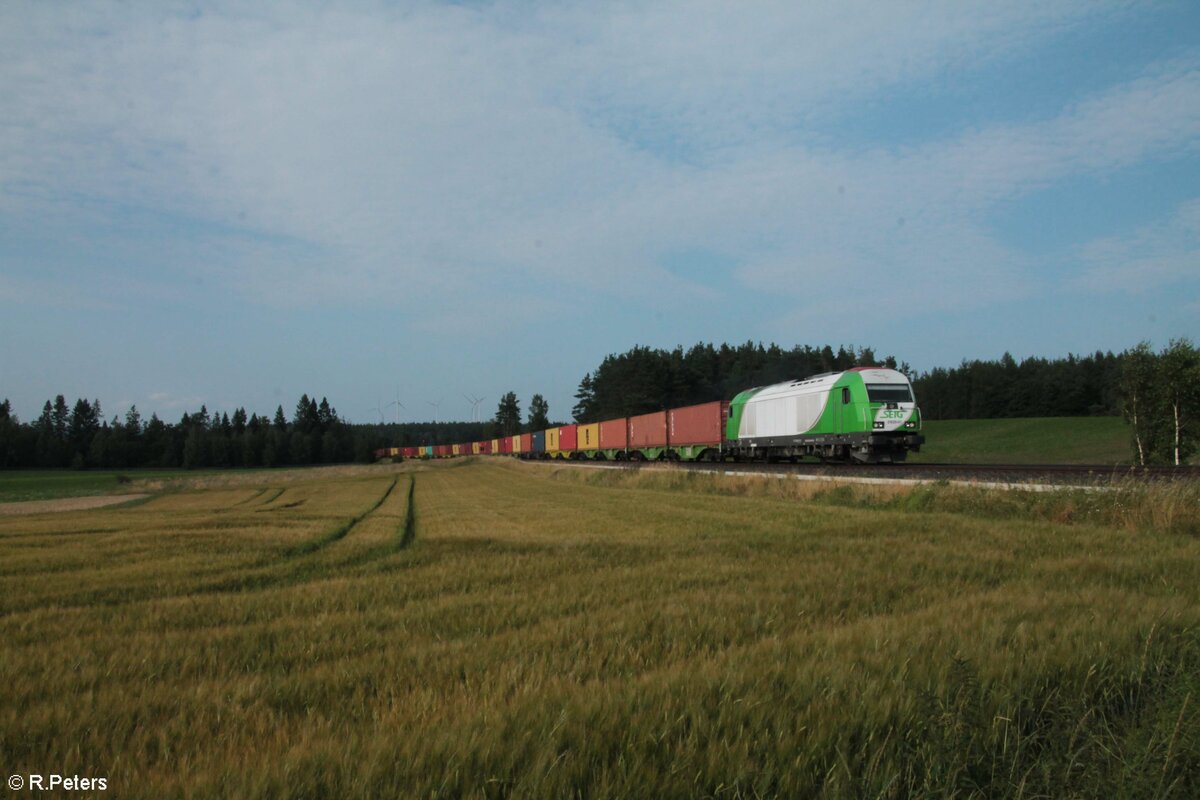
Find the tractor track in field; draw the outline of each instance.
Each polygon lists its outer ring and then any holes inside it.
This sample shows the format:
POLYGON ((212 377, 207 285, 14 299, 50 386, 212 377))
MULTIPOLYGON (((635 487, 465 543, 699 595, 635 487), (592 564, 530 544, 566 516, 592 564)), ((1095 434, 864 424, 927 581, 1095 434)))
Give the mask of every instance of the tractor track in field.
MULTIPOLYGON (((112 607, 139 603, 167 601, 184 597, 232 592, 260 591, 297 585, 324 579, 329 576, 318 569, 318 563, 302 557, 312 555, 342 539, 358 524, 375 512, 391 495, 400 481, 398 475, 380 498, 365 511, 314 538, 286 550, 281 556, 245 565, 246 572, 206 582, 194 587, 160 593, 152 586, 106 588, 71 597, 55 599, 51 605, 39 603, 0 610, 0 618, 52 608, 56 611, 67 611, 98 606, 112 607), (264 571, 272 567, 286 567, 286 572, 264 571)), ((378 555, 398 551, 411 542, 415 532, 415 518, 410 514, 393 545, 381 550, 378 555)), ((337 566, 356 566, 356 559, 350 559, 337 566)), ((412 490, 410 482, 410 502, 412 490)))
POLYGON ((261 513, 273 510, 270 504, 275 502, 286 490, 286 488, 279 488, 275 493, 258 502, 252 504, 255 513, 261 513))
POLYGON ((315 538, 299 544, 285 551, 285 557, 292 557, 310 554, 324 548, 345 537, 355 526, 368 517, 382 505, 396 488, 399 479, 398 475, 379 499, 368 509, 315 538))
POLYGON ((416 532, 415 499, 415 475, 410 477, 406 513, 404 523, 401 529, 401 533, 396 549, 404 549, 411 545, 415 538, 416 532))

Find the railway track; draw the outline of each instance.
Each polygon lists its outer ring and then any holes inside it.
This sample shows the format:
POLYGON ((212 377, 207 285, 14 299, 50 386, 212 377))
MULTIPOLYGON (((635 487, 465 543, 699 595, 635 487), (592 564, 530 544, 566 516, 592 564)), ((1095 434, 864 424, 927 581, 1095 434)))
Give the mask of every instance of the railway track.
MULTIPOLYGON (((867 465, 863 464, 782 463, 746 462, 739 463, 677 462, 666 465, 662 462, 606 462, 603 467, 632 470, 662 468, 689 469, 703 471, 719 470, 726 473, 774 473, 818 476, 920 480, 944 480, 1007 483, 1041 482, 1090 484, 1116 480, 1200 480, 1200 466, 1173 466, 1136 467, 1128 465, 1065 465, 1061 464, 1031 465, 920 463, 867 465)), ((587 462, 591 465, 602 466, 596 462, 587 462)))

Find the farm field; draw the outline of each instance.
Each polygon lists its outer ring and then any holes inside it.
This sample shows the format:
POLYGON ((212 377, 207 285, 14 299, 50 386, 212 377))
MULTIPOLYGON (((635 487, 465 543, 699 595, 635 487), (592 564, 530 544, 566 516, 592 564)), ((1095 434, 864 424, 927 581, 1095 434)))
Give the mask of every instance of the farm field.
POLYGON ((922 425, 927 441, 919 453, 910 455, 908 460, 914 463, 1093 464, 1132 463, 1131 436, 1129 425, 1120 417, 1061 417, 1053 418, 954 420, 925 421, 922 425))
POLYGON ((142 505, 87 512, 0 518, 0 754, 9 772, 106 776, 116 797, 734 797, 1089 796, 1191 798, 1200 795, 1200 544, 1194 487, 1168 487, 1142 504, 1177 509, 1170 519, 1130 515, 1083 492, 1037 503, 939 491, 854 497, 835 487, 811 486, 795 497, 748 478, 731 483, 681 474, 647 476, 473 459, 440 463, 247 474, 181 481, 142 505))

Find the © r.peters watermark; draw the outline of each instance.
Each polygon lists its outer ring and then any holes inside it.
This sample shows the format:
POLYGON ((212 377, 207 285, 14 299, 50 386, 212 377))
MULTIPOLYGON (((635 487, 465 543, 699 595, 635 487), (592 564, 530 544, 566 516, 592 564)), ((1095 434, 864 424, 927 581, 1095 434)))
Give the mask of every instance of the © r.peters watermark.
POLYGON ((107 791, 108 777, 82 777, 78 775, 66 776, 55 774, 46 775, 36 774, 13 774, 8 779, 8 788, 14 791, 19 791, 27 786, 30 790, 45 791, 49 790, 70 791, 107 791))

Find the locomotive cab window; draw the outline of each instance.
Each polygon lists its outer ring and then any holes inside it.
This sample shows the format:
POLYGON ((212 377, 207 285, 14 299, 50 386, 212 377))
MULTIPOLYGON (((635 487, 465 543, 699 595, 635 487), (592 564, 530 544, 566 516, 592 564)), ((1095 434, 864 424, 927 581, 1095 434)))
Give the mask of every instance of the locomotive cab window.
POLYGON ((870 402, 889 403, 912 403, 913 399, 910 387, 906 384, 865 384, 870 402))
POLYGON ((848 404, 851 402, 851 398, 850 389, 847 387, 842 387, 842 404, 848 404))

